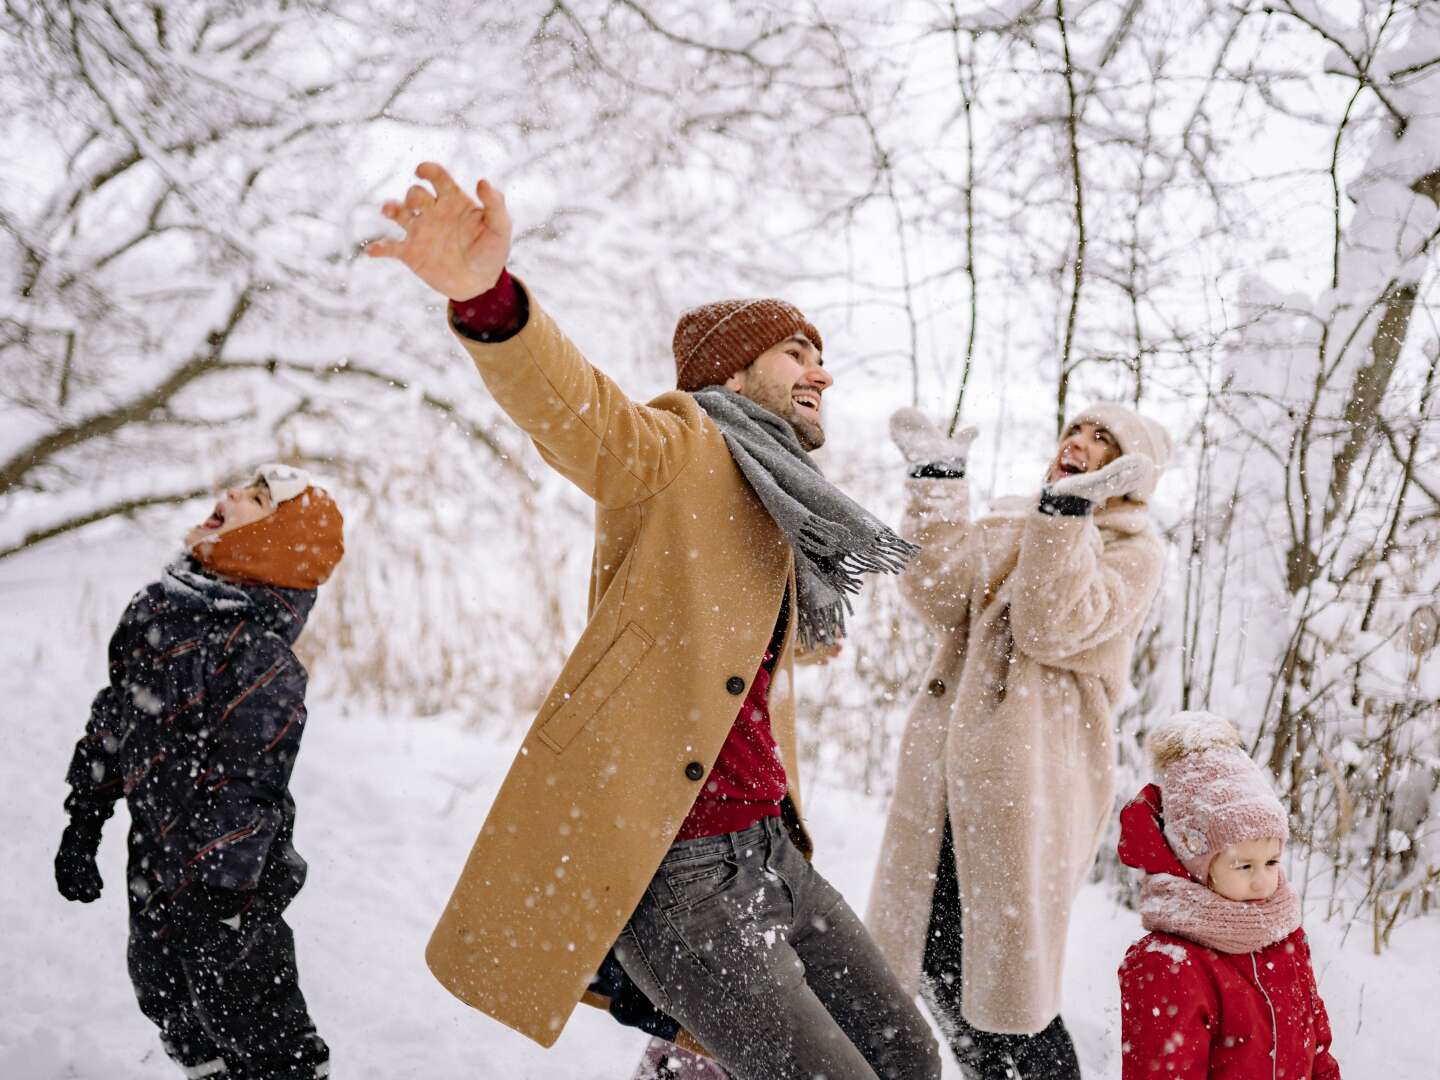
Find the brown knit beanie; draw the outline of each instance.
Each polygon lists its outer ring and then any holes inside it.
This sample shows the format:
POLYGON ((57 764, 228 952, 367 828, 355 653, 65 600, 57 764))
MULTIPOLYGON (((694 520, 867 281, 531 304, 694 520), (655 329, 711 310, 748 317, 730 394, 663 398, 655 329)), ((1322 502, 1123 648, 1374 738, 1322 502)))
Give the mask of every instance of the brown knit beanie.
POLYGON ((677 388, 690 391, 722 383, 751 364, 760 354, 798 333, 803 333, 819 351, 824 349, 820 333, 796 307, 777 298, 723 300, 686 311, 678 321, 673 340, 673 349, 677 370, 677 388))
POLYGON ((212 541, 197 544, 192 553, 206 568, 222 576, 242 582, 261 583, 296 589, 315 589, 326 581, 343 556, 343 518, 336 504, 324 490, 308 485, 298 494, 279 502, 274 511, 263 519, 221 535, 212 541))

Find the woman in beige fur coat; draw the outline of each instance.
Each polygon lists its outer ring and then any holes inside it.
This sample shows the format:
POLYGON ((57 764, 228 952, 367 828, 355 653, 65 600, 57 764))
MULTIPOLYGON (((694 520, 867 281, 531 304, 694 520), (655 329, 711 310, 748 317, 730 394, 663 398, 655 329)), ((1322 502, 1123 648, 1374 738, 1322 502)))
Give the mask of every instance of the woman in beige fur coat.
POLYGON ((894 439, 911 465, 904 533, 924 549, 901 580, 905 597, 941 639, 909 718, 867 923, 905 988, 921 991, 968 1078, 1079 1078, 1075 1051, 1059 1015, 1062 965, 1072 901, 1092 865, 1114 798, 1113 715, 1125 693, 1133 647, 1160 582, 1164 553, 1145 506, 1170 455, 1170 438, 1158 425, 1123 406, 1103 403, 1076 416, 1066 428, 1040 497, 1000 499, 990 514, 972 522, 964 465, 973 429, 946 439, 917 410, 903 410, 891 420, 894 439))

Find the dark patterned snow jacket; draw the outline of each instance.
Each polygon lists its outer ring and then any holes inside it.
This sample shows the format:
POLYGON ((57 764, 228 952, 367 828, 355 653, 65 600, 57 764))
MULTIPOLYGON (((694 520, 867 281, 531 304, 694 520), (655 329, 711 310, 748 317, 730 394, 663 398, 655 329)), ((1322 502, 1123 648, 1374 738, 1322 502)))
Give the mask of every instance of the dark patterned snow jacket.
POLYGON ((109 645, 109 683, 95 698, 85 736, 77 743, 67 778, 73 790, 65 805, 73 817, 104 820, 123 796, 130 811, 129 888, 132 913, 167 899, 192 879, 225 889, 254 891, 255 899, 278 911, 304 883, 305 864, 291 845, 295 808, 287 788, 305 723, 306 672, 291 650, 315 601, 315 591, 225 582, 213 577, 188 557, 169 566, 160 580, 145 587, 131 600, 109 645))

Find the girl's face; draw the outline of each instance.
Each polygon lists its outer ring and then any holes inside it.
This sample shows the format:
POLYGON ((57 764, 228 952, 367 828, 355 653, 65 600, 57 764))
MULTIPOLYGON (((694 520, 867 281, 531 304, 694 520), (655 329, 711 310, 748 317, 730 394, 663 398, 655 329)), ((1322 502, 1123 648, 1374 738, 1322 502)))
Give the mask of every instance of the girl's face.
POLYGON ((1233 901, 1264 901, 1272 897, 1278 888, 1282 842, 1281 838, 1262 838, 1230 846, 1222 850, 1212 863, 1207 884, 1215 892, 1233 901))
POLYGON ((245 486, 227 489, 218 500, 209 518, 186 533, 185 546, 193 551, 197 546, 214 540, 225 533, 264 519, 274 511, 275 505, 268 487, 262 480, 245 486))

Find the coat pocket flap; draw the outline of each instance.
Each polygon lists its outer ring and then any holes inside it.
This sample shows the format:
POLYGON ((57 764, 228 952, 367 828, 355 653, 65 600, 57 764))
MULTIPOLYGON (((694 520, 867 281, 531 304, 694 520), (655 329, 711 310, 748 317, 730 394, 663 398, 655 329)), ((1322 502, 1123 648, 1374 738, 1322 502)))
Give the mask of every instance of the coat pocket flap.
POLYGON ((538 738, 557 753, 562 752, 587 724, 635 668, 654 642, 650 637, 632 623, 628 625, 563 704, 538 730, 538 738))

